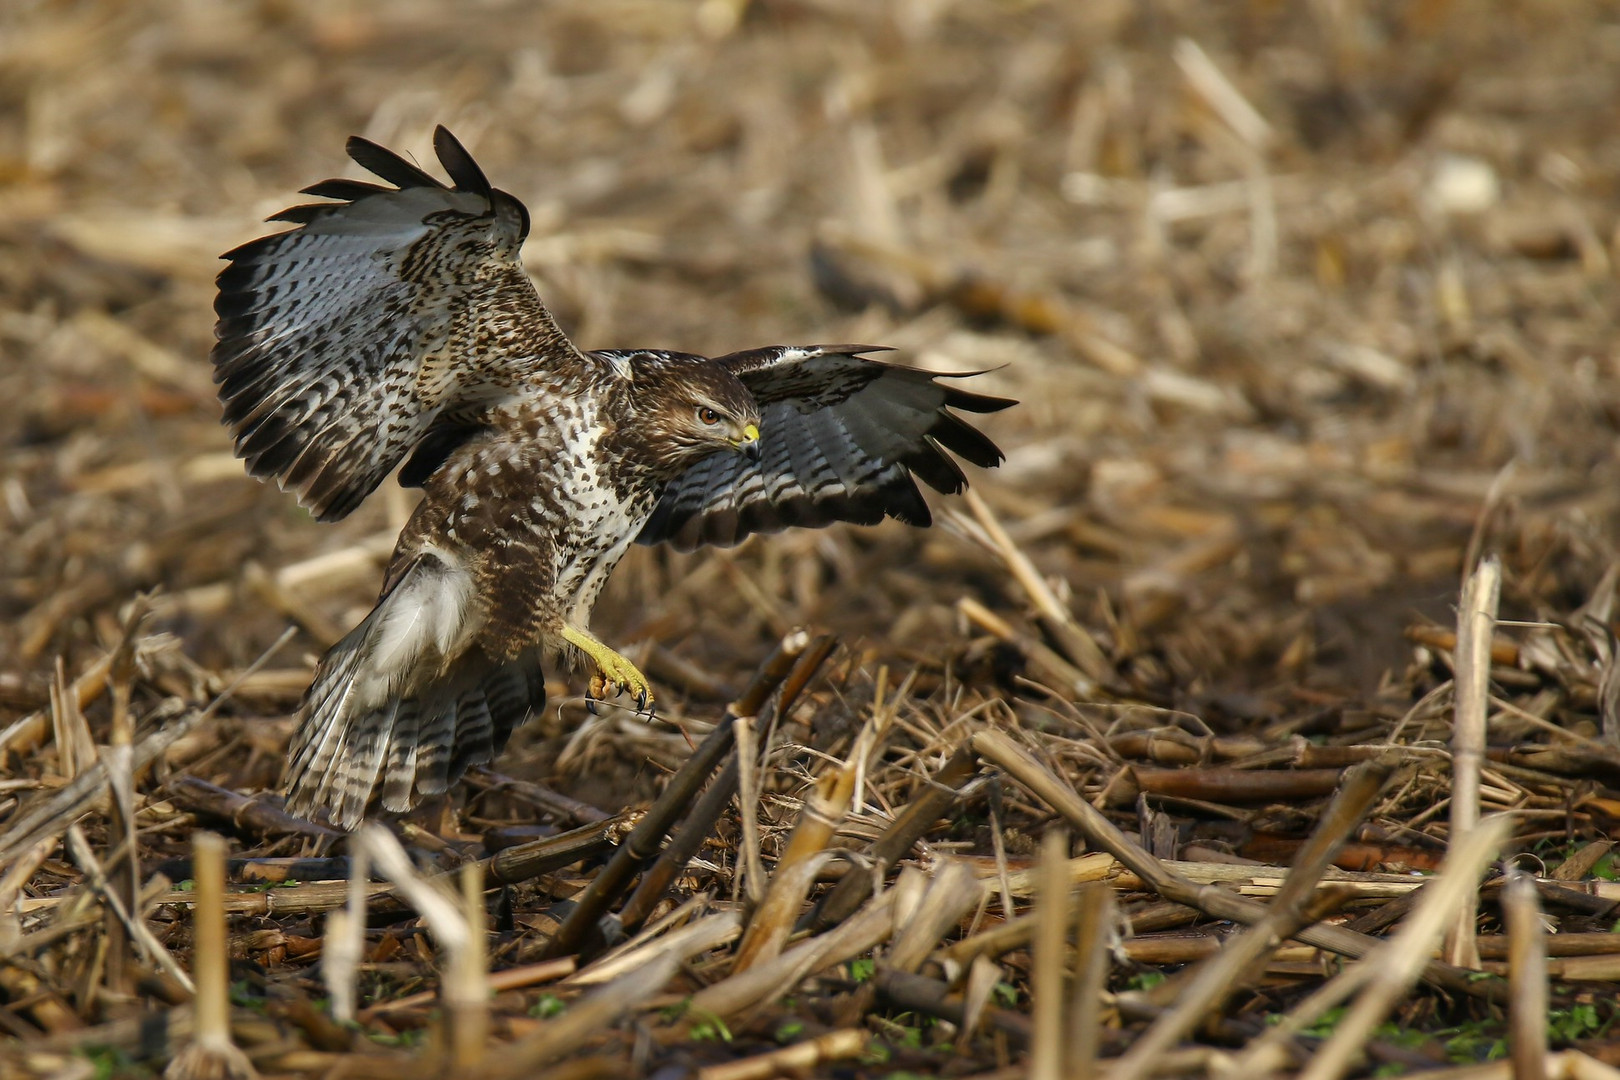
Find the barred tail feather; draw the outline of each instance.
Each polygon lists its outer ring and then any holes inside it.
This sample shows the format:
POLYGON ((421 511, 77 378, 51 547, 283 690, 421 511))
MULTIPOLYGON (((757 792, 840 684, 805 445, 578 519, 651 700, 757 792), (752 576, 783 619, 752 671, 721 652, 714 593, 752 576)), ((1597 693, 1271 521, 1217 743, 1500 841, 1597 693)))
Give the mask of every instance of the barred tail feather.
POLYGON ((310 697, 325 704, 305 712, 295 738, 287 784, 289 811, 311 818, 324 808, 334 826, 357 829, 378 786, 383 810, 404 813, 423 796, 442 794, 471 767, 494 761, 517 726, 545 705, 545 687, 538 656, 532 654, 499 665, 479 655, 460 662, 440 681, 407 698, 398 698, 363 712, 346 714, 332 706, 344 702, 346 694, 327 685, 345 677, 349 664, 323 664, 310 697))
POLYGON ((358 826, 379 784, 384 809, 397 812, 411 809, 418 796, 443 793, 470 766, 489 762, 500 752, 512 730, 545 702, 538 655, 532 652, 505 663, 467 646, 477 621, 471 614, 471 577, 448 556, 422 553, 400 576, 364 621, 332 648, 322 660, 302 707, 290 750, 286 784, 288 810, 309 817, 325 810, 333 823, 348 830, 358 826))

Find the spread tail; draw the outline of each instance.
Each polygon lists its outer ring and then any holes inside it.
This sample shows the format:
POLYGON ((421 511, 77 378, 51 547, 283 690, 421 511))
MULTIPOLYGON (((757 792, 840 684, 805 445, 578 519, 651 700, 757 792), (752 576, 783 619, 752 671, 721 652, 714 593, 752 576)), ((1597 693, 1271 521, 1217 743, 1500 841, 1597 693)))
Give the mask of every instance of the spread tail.
POLYGON ((417 562, 358 627, 336 644, 322 659, 299 712, 285 782, 288 811, 309 818, 324 809, 335 826, 356 829, 380 784, 382 808, 398 813, 411 809, 421 796, 444 793, 472 765, 489 763, 501 752, 512 731, 545 703, 544 679, 537 654, 527 653, 509 662, 489 658, 477 648, 456 649, 463 632, 458 574, 430 555, 417 562))

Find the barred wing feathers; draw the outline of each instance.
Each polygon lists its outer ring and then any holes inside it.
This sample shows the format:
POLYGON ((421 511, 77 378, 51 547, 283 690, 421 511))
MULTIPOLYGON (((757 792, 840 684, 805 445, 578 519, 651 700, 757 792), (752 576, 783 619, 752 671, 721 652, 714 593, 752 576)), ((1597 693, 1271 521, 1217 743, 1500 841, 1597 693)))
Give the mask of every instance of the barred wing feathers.
POLYGON ((460 143, 442 126, 435 132, 435 149, 454 186, 450 188, 405 159, 360 137, 348 140, 350 157, 394 187, 347 179, 325 180, 303 191, 335 201, 294 206, 270 219, 297 223, 299 227, 250 242, 224 255, 231 263, 219 275, 214 373, 237 452, 252 475, 275 479, 321 520, 339 519, 352 511, 440 420, 463 421, 544 365, 583 360, 552 321, 519 262, 518 250, 528 229, 528 214, 518 199, 495 189, 460 143))
POLYGON ((738 376, 760 405, 762 458, 757 463, 732 453, 706 457, 666 488, 637 541, 645 545, 665 541, 684 551, 706 544, 734 545, 752 533, 773 533, 792 526, 820 527, 839 521, 874 525, 889 515, 909 524, 928 526, 932 517, 913 477, 946 494, 959 492, 967 482, 952 454, 983 468, 1000 463, 1002 452, 984 435, 950 410, 987 414, 1012 405, 1012 401, 964 391, 938 380, 972 375, 941 375, 868 359, 861 354, 883 350, 872 346, 825 345, 755 349, 715 358, 738 376))

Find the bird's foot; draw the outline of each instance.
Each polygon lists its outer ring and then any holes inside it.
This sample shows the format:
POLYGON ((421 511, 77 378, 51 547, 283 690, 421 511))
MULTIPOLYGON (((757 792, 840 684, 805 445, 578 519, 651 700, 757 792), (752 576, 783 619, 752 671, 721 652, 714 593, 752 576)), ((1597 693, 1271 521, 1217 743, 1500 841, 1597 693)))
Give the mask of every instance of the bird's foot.
POLYGON ((587 694, 587 709, 595 715, 597 701, 628 692, 634 693, 636 698, 636 711, 652 717, 654 697, 650 683, 634 664, 587 632, 571 627, 564 627, 563 638, 590 657, 597 670, 591 677, 587 694))

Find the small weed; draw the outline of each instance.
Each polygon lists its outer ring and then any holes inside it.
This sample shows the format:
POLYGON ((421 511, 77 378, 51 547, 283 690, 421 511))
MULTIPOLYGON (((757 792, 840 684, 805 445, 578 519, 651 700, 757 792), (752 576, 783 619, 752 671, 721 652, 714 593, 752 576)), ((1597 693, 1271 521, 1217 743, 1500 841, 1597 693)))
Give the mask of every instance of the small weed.
POLYGON ((566 1010, 567 1004, 563 999, 553 994, 546 993, 541 995, 537 1001, 529 1007, 528 1014, 533 1017, 547 1019, 557 1016, 566 1010))
POLYGON ((248 980, 233 980, 229 987, 229 1000, 233 1005, 251 1010, 262 1014, 266 1011, 267 1003, 263 995, 257 992, 254 986, 248 980))
POLYGON ((1612 1015, 1607 1019, 1601 1019, 1594 1004, 1585 1003, 1575 1005, 1568 1009, 1553 1009, 1548 1012, 1548 1036, 1555 1042, 1573 1043, 1578 1040, 1604 1036, 1615 1022, 1616 1017, 1612 1015))
POLYGON ((425 1042, 428 1036, 428 1028, 420 1028, 403 1030, 393 1034, 371 1032, 367 1033, 368 1038, 379 1045, 404 1049, 416 1048, 425 1042))
POLYGON ((1385 1042, 1408 1049, 1416 1049, 1428 1041, 1429 1036, 1422 1031, 1388 1022, 1375 1029, 1375 1037, 1385 1042))
POLYGON ((1469 1064, 1500 1059, 1506 1056, 1506 1041, 1494 1033, 1492 1025, 1482 1021, 1474 1021, 1433 1032, 1433 1036, 1441 1041, 1449 1061, 1459 1064, 1469 1064))
POLYGON ((151 1070, 139 1064, 123 1050, 115 1047, 89 1047, 76 1050, 75 1054, 90 1062, 92 1069, 92 1080, 111 1080, 115 1077, 145 1077, 154 1075, 151 1070))
POLYGON ((923 1026, 915 1022, 904 1022, 909 1020, 916 1021, 908 1012, 891 1021, 884 1021, 883 1026, 890 1036, 892 1041, 902 1048, 913 1050, 921 1050, 923 1043, 923 1026))
POLYGON ((687 1009, 687 1014, 691 1018, 688 1030, 689 1035, 694 1041, 731 1043, 733 1036, 723 1019, 716 1014, 700 1010, 687 1009))

